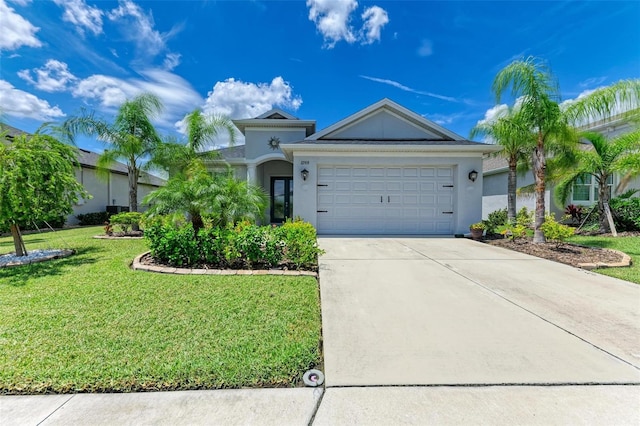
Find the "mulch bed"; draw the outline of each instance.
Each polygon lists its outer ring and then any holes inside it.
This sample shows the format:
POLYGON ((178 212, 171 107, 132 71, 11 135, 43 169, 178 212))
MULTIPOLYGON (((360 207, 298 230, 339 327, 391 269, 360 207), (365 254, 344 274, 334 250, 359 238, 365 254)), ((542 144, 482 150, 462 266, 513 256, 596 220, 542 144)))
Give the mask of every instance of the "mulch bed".
POLYGON ((501 237, 497 239, 488 239, 484 241, 488 244, 498 246, 542 258, 574 266, 585 263, 603 263, 608 264, 622 261, 622 256, 620 253, 606 249, 582 246, 573 244, 566 243, 559 246, 555 243, 538 243, 534 244, 531 239, 520 238, 514 241, 501 237))

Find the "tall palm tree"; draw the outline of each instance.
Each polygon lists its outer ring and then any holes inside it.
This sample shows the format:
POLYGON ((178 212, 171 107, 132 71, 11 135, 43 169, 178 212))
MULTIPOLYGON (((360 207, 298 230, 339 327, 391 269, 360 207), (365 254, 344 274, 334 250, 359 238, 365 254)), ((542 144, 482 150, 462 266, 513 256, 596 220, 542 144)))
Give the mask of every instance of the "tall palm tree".
POLYGON ((508 222, 515 223, 516 215, 517 175, 518 164, 527 160, 535 144, 532 133, 524 121, 523 117, 518 109, 508 108, 506 112, 501 116, 494 120, 480 122, 471 130, 470 137, 473 138, 482 135, 488 136, 503 148, 497 155, 506 158, 508 165, 507 206, 508 222))
POLYGON ((138 200, 137 196, 138 182, 141 171, 151 168, 153 163, 148 161, 161 143, 161 139, 151 121, 162 111, 163 106, 159 98, 152 94, 146 93, 124 102, 119 108, 115 120, 111 123, 96 117, 91 113, 70 118, 63 123, 63 127, 67 133, 74 136, 80 133, 90 136, 94 136, 107 143, 107 148, 100 156, 97 163, 98 169, 104 174, 112 164, 118 160, 123 160, 126 164, 128 169, 129 189, 129 205, 130 211, 138 211, 138 200))
POLYGON ((622 184, 616 189, 620 191, 624 190, 624 182, 628 182, 631 178, 640 175, 640 128, 636 130, 613 138, 609 140, 601 134, 590 132, 583 133, 582 137, 590 142, 594 149, 576 151, 577 165, 566 172, 556 189, 556 195, 562 203, 567 199, 572 190, 574 184, 586 175, 591 176, 595 179, 598 186, 598 210, 600 223, 599 232, 609 232, 609 227, 605 212, 605 203, 608 203, 610 198, 609 179, 617 172, 623 175, 622 184))
POLYGON ((546 142, 554 137, 558 140, 562 140, 570 135, 570 128, 557 102, 559 98, 559 89, 556 79, 547 67, 535 58, 530 57, 525 60, 517 60, 508 65, 497 74, 493 82, 492 89, 496 97, 496 101, 500 102, 502 96, 509 88, 513 97, 518 99, 520 103, 520 112, 524 121, 535 135, 536 142, 532 152, 532 166, 535 183, 535 190, 536 202, 534 228, 534 243, 545 242, 544 232, 540 229, 545 219, 545 198, 546 142))
POLYGON ((570 121, 575 125, 579 126, 600 121, 608 121, 618 116, 622 116, 628 119, 635 120, 640 119, 640 79, 632 79, 628 80, 621 80, 609 86, 603 87, 598 89, 586 96, 575 100, 568 105, 565 112, 570 121))

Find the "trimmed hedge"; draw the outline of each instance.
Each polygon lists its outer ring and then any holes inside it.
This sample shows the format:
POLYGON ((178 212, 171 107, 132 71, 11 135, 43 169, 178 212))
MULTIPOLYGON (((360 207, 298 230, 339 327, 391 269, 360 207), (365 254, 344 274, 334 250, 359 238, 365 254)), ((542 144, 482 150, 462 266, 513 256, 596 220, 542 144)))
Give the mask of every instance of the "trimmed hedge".
POLYGON ((76 217, 79 221, 79 226, 85 226, 102 225, 109 221, 110 213, 104 211, 102 212, 96 212, 81 214, 76 215, 76 217))
POLYGON ((613 198, 610 202, 610 207, 612 211, 612 214, 617 231, 640 231, 640 198, 635 197, 633 198, 613 198))
POLYGON ((145 221, 145 237, 149 243, 151 254, 157 261, 176 267, 198 267, 244 269, 257 269, 283 267, 312 270, 317 269, 317 258, 323 251, 317 246, 316 231, 311 224, 298 220, 285 222, 282 226, 259 226, 244 222, 223 228, 207 226, 201 229, 196 237, 191 223, 177 223, 167 218, 158 218, 145 221))

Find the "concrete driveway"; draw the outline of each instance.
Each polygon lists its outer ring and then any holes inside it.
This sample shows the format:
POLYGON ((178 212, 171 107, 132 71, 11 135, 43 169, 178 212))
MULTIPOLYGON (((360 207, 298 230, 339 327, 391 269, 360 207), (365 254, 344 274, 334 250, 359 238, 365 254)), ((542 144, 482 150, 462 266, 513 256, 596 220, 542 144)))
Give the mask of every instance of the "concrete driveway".
MULTIPOLYGON (((320 245, 327 253, 320 258, 320 274, 326 383, 325 402, 346 389, 331 389, 343 387, 367 389, 369 393, 382 392, 377 404, 370 405, 365 411, 372 413, 389 402, 397 392, 386 386, 418 385, 431 386, 503 386, 507 387, 530 386, 609 385, 626 396, 614 399, 640 402, 640 317, 640 286, 567 266, 465 239, 441 238, 330 238, 320 238, 320 245)), ((621 403, 635 420, 640 419, 639 405, 621 403)), ((323 411, 324 402, 317 415, 330 422, 336 420, 323 411)), ((583 407, 594 406, 587 396, 583 407)), ((620 408, 612 404, 612 414, 620 408)), ((571 392, 584 392, 574 387, 571 392)))

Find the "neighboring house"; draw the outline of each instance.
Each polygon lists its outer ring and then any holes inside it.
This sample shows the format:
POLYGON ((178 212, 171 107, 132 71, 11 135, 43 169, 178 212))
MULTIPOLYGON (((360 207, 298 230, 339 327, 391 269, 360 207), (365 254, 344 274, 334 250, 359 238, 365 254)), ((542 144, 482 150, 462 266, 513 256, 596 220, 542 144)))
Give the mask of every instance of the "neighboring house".
MULTIPOLYGON (((483 164, 484 185, 483 192, 483 218, 487 218, 488 214, 496 210, 507 208, 507 188, 508 166, 506 159, 499 156, 485 157, 483 164)), ((597 184, 593 176, 586 176, 581 181, 574 185, 571 196, 564 205, 558 205, 555 200, 552 185, 547 185, 545 196, 545 205, 548 212, 555 213, 557 219, 562 217, 567 204, 590 206, 597 202, 597 184)), ((635 124, 623 118, 618 118, 613 120, 598 122, 581 128, 579 130, 597 132, 611 138, 630 131, 635 124)), ((518 210, 524 207, 531 210, 535 210, 535 195, 533 194, 518 195, 516 204, 518 210)), ((518 175, 517 187, 521 188, 534 183, 532 171, 528 171, 525 175, 518 175)), ((615 189, 619 183, 621 176, 615 175, 609 183, 613 196, 615 196, 615 189)), ((627 188, 640 188, 640 177, 627 184, 627 188)), ((592 149, 590 144, 586 143, 581 145, 581 149, 592 149)))
MULTIPOLYGON (((108 176, 98 178, 96 165, 99 154, 79 148, 77 158, 81 167, 76 170, 76 178, 93 198, 86 200, 80 200, 78 205, 73 206, 73 213, 67 217, 66 223, 71 225, 79 223, 75 215, 87 213, 110 211, 122 211, 128 209, 129 197, 129 187, 127 165, 117 162, 110 167, 108 176)), ((139 204, 147 194, 165 184, 165 180, 142 171, 139 181, 138 191, 139 204)), ((18 135, 29 135, 29 134, 13 127, 2 124, 0 130, 6 133, 6 139, 10 142, 18 135)))
POLYGON ((286 218, 299 217, 313 224, 320 234, 447 234, 468 233, 470 224, 481 220, 482 196, 482 154, 498 151, 499 147, 470 141, 387 99, 384 99, 316 133, 315 121, 298 119, 277 108, 253 119, 234 120, 234 124, 245 135, 246 145, 220 149, 221 157, 235 168, 237 175, 263 187, 270 197, 270 209, 265 221, 269 223, 280 223, 286 218))

